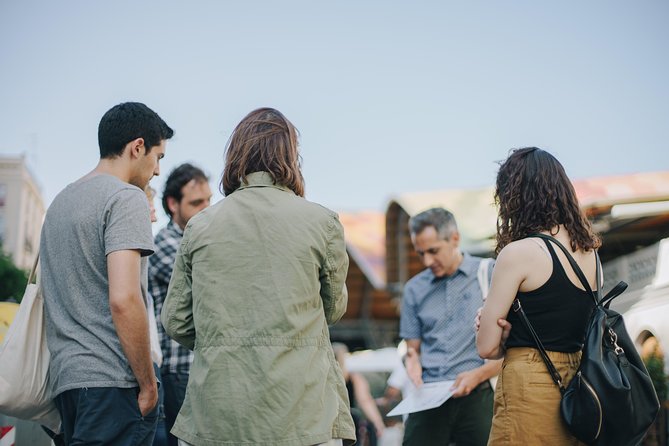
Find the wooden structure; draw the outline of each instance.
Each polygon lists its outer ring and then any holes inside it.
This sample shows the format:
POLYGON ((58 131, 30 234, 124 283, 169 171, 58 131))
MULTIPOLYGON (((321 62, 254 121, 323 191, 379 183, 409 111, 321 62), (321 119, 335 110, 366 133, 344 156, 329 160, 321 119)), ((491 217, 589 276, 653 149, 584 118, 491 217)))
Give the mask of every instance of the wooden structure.
POLYGON ((581 205, 593 223, 593 227, 602 237, 604 243, 600 250, 600 254, 604 262, 653 244, 669 235, 669 171, 587 179, 574 181, 574 185, 581 205))
POLYGON ((347 310, 341 321, 331 327, 331 336, 333 340, 346 342, 350 348, 371 348, 393 345, 398 332, 399 308, 396 302, 392 300, 386 286, 385 271, 386 255, 384 245, 384 215, 379 212, 368 211, 359 213, 340 213, 340 220, 344 226, 349 260, 349 269, 346 283, 349 295, 347 310))

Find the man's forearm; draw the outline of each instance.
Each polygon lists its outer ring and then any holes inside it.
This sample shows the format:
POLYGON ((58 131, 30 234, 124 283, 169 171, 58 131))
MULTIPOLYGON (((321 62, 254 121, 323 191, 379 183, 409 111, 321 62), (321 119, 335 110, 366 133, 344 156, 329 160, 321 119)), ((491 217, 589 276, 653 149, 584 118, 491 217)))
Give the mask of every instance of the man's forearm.
POLYGON ((479 367, 480 382, 483 382, 499 374, 501 370, 502 362, 502 358, 497 360, 488 360, 483 366, 479 367))
POLYGON ((420 355, 420 350, 421 344, 420 340, 414 339, 406 339, 407 350, 407 354, 405 355, 404 364, 408 375, 412 382, 418 387, 423 384, 422 377, 422 367, 420 355))
POLYGON ((140 295, 129 295, 124 298, 118 299, 111 307, 112 318, 123 350, 128 360, 130 366, 141 388, 148 388, 156 385, 156 380, 150 353, 150 343, 147 314, 140 295))

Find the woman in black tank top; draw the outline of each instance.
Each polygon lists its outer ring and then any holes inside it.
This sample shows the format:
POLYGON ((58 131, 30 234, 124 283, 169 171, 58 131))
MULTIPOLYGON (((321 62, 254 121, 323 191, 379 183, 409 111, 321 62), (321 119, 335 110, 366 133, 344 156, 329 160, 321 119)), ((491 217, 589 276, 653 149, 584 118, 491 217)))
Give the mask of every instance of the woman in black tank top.
POLYGON ((596 284, 594 251, 602 244, 579 207, 574 189, 562 166, 552 155, 538 148, 515 149, 500 167, 497 177, 495 198, 499 208, 496 251, 498 255, 488 296, 481 313, 477 344, 481 356, 488 359, 505 358, 496 388, 493 423, 488 444, 530 444, 575 445, 580 444, 567 430, 559 415, 560 392, 550 376, 532 338, 511 308, 514 299, 518 298, 558 370, 568 384, 578 367, 587 324, 593 308, 591 297, 570 279, 571 270, 565 268, 552 243, 531 236, 538 233, 550 234, 569 247, 594 288, 596 284))
MULTIPOLYGON (((544 284, 536 289, 524 292, 518 291, 516 295, 528 317, 531 321, 539 338, 547 350, 569 353, 579 352, 583 346, 586 326, 594 306, 592 299, 589 293, 573 284, 558 257, 552 244, 546 240, 541 240, 547 246, 553 266, 552 274, 544 284)), ((509 334, 505 344, 505 348, 522 347, 535 347, 536 343, 528 330, 521 322, 518 314, 510 309, 506 319, 514 328, 509 334)))

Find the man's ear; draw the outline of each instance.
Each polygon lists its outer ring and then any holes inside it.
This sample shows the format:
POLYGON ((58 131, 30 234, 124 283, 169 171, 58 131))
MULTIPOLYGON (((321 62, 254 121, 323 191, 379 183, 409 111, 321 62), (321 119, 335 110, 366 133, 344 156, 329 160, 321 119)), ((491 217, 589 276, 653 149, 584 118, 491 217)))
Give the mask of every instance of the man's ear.
POLYGON ((460 239, 460 235, 458 231, 455 231, 451 236, 451 240, 454 242, 455 246, 459 246, 460 239))
POLYGON ((167 199, 167 204, 168 208, 170 211, 171 215, 174 215, 178 209, 179 201, 174 198, 175 197, 168 196, 167 199))
POLYGON ((415 250, 416 244, 416 234, 410 233, 410 239, 412 244, 415 250))
POLYGON ((136 138, 128 143, 127 147, 129 148, 131 158, 138 158, 145 155, 144 140, 143 138, 136 138))

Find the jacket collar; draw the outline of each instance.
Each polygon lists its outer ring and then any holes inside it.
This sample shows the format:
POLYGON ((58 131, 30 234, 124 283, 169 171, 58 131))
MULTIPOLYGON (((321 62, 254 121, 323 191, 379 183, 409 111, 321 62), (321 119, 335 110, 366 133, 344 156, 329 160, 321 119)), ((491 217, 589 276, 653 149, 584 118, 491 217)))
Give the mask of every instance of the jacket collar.
POLYGON ((246 188, 259 187, 272 187, 281 190, 289 192, 294 192, 287 187, 283 185, 279 185, 275 184, 273 179, 269 173, 264 171, 260 171, 258 172, 252 172, 246 176, 246 181, 242 182, 242 185, 236 190, 241 190, 246 188))

